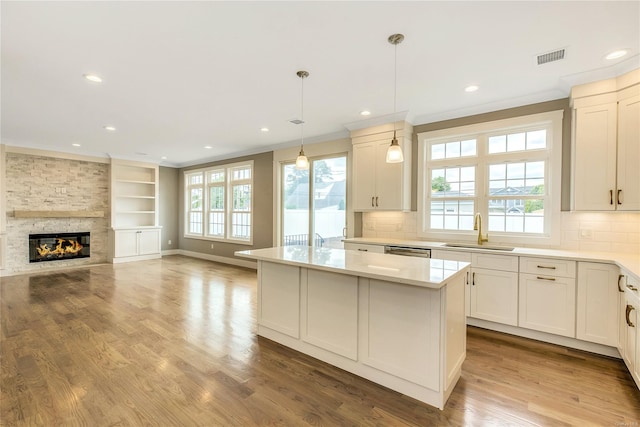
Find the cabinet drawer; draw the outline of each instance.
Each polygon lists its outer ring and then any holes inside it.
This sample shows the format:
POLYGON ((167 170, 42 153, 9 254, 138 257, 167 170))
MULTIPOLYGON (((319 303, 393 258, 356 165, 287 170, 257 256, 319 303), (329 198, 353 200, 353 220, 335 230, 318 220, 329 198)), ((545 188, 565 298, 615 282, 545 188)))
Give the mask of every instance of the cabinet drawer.
POLYGON ((472 256, 472 267, 484 268, 503 271, 518 272, 518 256, 513 256, 499 255, 479 253, 474 253, 472 256))
POLYGON ((384 253, 384 246, 382 245, 362 244, 358 243, 344 242, 344 250, 351 250, 365 252, 384 253))
POLYGON ((471 262, 471 255, 469 252, 455 251, 444 250, 436 249, 432 249, 431 258, 448 260, 468 262, 471 262))
POLYGON ((576 261, 541 258, 520 257, 520 272, 522 273, 539 274, 548 276, 574 278, 576 277, 576 261))

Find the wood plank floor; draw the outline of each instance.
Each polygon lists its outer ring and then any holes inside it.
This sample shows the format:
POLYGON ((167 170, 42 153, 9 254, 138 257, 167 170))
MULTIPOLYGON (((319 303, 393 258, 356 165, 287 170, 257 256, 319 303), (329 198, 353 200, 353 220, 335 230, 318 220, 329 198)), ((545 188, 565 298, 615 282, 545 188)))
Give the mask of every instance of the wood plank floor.
POLYGON ((569 425, 638 426, 640 422, 640 394, 621 361, 476 328, 468 328, 468 353, 462 376, 443 412, 262 338, 256 338, 256 272, 252 270, 178 256, 157 260, 0 278, 0 351, 1 373, 0 424, 4 426, 61 425, 112 426, 250 426, 254 425, 375 426, 560 426, 569 425))

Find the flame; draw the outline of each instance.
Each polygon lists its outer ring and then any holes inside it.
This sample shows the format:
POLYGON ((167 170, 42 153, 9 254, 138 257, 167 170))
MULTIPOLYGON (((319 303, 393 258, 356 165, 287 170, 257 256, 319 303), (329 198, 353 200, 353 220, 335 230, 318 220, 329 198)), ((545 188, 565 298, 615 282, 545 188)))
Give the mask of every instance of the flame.
POLYGON ((69 240, 65 239, 57 238, 57 244, 53 250, 45 243, 36 248, 38 254, 42 257, 54 255, 62 256, 65 254, 69 254, 74 255, 81 251, 84 247, 78 241, 74 240, 69 240))

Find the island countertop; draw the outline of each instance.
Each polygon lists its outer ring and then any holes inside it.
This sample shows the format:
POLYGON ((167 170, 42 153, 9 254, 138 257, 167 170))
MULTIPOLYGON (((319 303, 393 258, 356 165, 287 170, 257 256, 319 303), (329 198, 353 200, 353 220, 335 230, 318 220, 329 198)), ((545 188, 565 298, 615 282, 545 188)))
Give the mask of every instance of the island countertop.
POLYGON ((396 255, 350 251, 341 249, 321 248, 306 246, 284 246, 235 252, 236 256, 252 259, 334 272, 375 279, 391 281, 403 284, 438 289, 444 286, 448 280, 452 278, 470 265, 466 262, 446 261, 396 255))

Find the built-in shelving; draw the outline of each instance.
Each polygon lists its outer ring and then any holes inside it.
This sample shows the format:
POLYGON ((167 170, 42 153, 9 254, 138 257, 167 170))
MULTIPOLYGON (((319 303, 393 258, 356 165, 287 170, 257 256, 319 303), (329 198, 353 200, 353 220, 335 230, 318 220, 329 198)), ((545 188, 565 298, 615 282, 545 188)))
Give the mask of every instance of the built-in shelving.
POLYGON ((158 196, 158 165, 114 160, 111 168, 112 194, 112 228, 157 226, 158 196))

